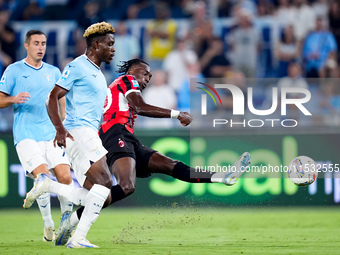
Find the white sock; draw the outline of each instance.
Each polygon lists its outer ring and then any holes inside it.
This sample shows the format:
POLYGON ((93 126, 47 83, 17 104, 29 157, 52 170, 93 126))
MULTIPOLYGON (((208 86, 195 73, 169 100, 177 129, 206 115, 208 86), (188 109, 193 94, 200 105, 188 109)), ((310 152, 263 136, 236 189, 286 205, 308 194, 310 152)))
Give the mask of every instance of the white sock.
POLYGON ((45 193, 43 194, 37 198, 37 202, 44 221, 44 227, 48 227, 50 226, 54 227, 54 223, 51 214, 51 208, 50 197, 50 193, 45 193))
MULTIPOLYGON (((60 202, 61 213, 63 213, 67 211, 72 211, 73 209, 73 203, 66 198, 66 197, 58 195, 58 198, 60 202)), ((74 184, 73 179, 72 181, 68 186, 74 187, 74 184)))
POLYGON ((59 182, 52 181, 50 186, 49 187, 49 192, 62 196, 66 198, 74 204, 79 205, 85 205, 85 199, 89 191, 84 188, 77 188, 73 186, 57 183, 59 182))
POLYGON ((72 227, 75 227, 79 222, 78 215, 77 217, 77 213, 76 211, 72 213, 70 217, 70 223, 72 227))
POLYGON ((92 224, 95 222, 99 215, 99 213, 101 209, 111 190, 102 185, 94 184, 87 196, 85 202, 85 208, 82 215, 77 228, 74 234, 74 236, 79 236, 77 235, 84 236, 86 239, 86 236, 92 224))
POLYGON ((218 173, 214 173, 211 177, 211 182, 214 183, 222 183, 222 182, 226 175, 226 172, 216 172, 218 173))

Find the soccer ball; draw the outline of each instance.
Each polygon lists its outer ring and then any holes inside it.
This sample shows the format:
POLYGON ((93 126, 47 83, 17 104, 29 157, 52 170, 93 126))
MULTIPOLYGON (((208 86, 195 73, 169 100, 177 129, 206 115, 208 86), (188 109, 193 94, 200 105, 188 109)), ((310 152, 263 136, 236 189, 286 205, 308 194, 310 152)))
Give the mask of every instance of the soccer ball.
POLYGON ((298 156, 291 161, 289 165, 288 172, 288 176, 293 183, 299 186, 306 186, 311 184, 316 180, 318 173, 316 165, 313 159, 310 158, 306 156, 298 156))

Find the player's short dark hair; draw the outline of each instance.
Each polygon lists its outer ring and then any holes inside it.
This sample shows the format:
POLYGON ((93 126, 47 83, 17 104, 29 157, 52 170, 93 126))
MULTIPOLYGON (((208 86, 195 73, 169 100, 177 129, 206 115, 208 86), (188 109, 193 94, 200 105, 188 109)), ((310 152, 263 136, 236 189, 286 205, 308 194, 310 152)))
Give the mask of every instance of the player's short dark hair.
POLYGON ((127 74, 127 73, 131 67, 135 65, 144 64, 148 66, 150 65, 146 62, 140 59, 130 59, 132 60, 125 61, 121 61, 122 63, 122 65, 118 65, 119 69, 116 72, 120 74, 127 74))
POLYGON ((25 39, 25 43, 28 43, 29 45, 30 40, 32 35, 44 35, 46 37, 45 33, 41 32, 43 31, 37 30, 29 30, 26 34, 25 39))
POLYGON ((115 33, 115 30, 110 23, 104 22, 99 22, 101 23, 97 23, 93 24, 86 29, 83 35, 84 38, 86 38, 87 47, 90 47, 93 43, 93 42, 97 40, 101 37, 105 36, 110 33, 113 34, 115 33))

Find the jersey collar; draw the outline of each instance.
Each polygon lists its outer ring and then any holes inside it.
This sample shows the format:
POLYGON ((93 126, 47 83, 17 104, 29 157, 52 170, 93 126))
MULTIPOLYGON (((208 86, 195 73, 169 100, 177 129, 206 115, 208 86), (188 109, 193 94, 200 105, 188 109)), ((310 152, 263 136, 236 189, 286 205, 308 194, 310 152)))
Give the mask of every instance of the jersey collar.
POLYGON ((92 61, 84 54, 84 55, 88 61, 92 64, 99 70, 100 70, 100 67, 98 66, 92 61))
POLYGON ((31 65, 26 62, 26 59, 23 59, 24 64, 25 64, 31 68, 32 68, 36 70, 38 70, 42 68, 43 66, 43 62, 41 62, 41 66, 37 67, 35 67, 31 65))

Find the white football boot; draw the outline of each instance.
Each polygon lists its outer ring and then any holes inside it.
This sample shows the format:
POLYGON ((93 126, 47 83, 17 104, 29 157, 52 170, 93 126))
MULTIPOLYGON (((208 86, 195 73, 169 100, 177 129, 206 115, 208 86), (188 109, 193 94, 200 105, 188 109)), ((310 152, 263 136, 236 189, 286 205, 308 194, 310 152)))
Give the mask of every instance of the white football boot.
POLYGON ((45 227, 44 229, 44 233, 43 240, 45 242, 51 242, 55 240, 55 231, 54 227, 50 226, 49 227, 45 227))
POLYGON ((234 185, 241 176, 246 170, 249 166, 251 162, 251 157, 249 153, 248 152, 244 152, 237 160, 233 165, 231 168, 232 171, 227 173, 221 182, 228 186, 230 186, 234 185))
POLYGON ((99 246, 97 246, 88 241, 85 237, 81 236, 77 235, 79 236, 73 235, 67 243, 67 247, 70 248, 99 248, 99 246))
POLYGON ((42 173, 38 174, 37 175, 37 176, 35 184, 31 190, 26 194, 26 198, 24 201, 23 207, 26 209, 30 208, 34 202, 38 197, 44 193, 48 192, 49 187, 52 181, 46 174, 42 173))
POLYGON ((230 186, 234 185, 241 176, 246 170, 249 167, 251 158, 250 154, 248 152, 244 152, 237 160, 228 170, 228 171, 214 173, 211 177, 212 182, 220 182, 228 186, 230 186))

